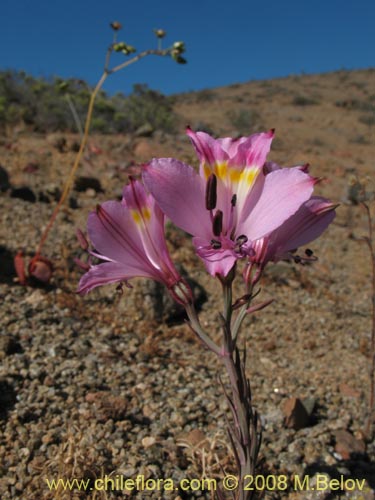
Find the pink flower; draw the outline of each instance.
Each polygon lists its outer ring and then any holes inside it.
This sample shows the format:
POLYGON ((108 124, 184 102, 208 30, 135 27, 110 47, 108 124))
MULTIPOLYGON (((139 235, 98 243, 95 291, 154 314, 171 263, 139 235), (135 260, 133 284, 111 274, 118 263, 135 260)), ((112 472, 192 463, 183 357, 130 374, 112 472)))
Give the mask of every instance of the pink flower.
POLYGON ((175 224, 194 236, 193 242, 197 252, 204 262, 210 274, 226 276, 237 260, 253 254, 252 243, 269 234, 276 229, 294 214, 311 197, 316 180, 301 168, 286 168, 266 173, 263 169, 275 131, 271 131, 237 139, 225 138, 216 140, 204 132, 194 132, 189 128, 187 132, 200 159, 200 170, 198 175, 190 166, 172 158, 155 159, 143 167, 143 178, 144 182, 162 210, 175 224))
POLYGON ((89 215, 87 226, 89 236, 95 250, 89 253, 105 262, 95 265, 91 265, 87 273, 83 275, 79 284, 78 293, 85 294, 94 288, 108 283, 125 282, 132 277, 144 277, 153 279, 162 283, 167 287, 174 299, 184 305, 191 301, 192 296, 189 286, 184 282, 172 263, 166 244, 164 233, 164 216, 152 197, 146 192, 142 183, 131 179, 129 185, 124 187, 122 201, 109 201, 97 206, 97 210, 89 215))

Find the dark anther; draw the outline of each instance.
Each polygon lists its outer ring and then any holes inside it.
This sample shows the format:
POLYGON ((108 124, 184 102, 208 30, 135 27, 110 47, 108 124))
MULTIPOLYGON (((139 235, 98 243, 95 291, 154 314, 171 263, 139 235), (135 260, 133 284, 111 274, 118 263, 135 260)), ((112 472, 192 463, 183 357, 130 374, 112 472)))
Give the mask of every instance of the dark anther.
POLYGON ((237 237, 236 242, 237 243, 240 245, 241 245, 245 244, 248 240, 248 237, 245 235, 241 235, 237 237))
POLYGON ((246 243, 248 241, 248 237, 245 235, 241 235, 236 238, 236 244, 234 248, 234 251, 237 253, 241 253, 242 249, 241 250, 242 245, 246 243))
POLYGON ((208 210, 212 210, 216 208, 217 198, 217 179, 215 175, 216 174, 211 174, 208 178, 207 180, 205 197, 206 209, 208 210))
POLYGON ((311 249, 307 249, 306 248, 305 253, 307 257, 311 257, 313 255, 313 251, 311 249))
POLYGON ((231 206, 234 207, 236 206, 237 200, 237 195, 235 194, 234 193, 231 199, 231 206))
POLYGON ((221 210, 217 210, 213 219, 212 226, 213 224, 213 233, 215 236, 219 236, 221 234, 223 221, 223 213, 221 210))
POLYGON ((295 255, 294 257, 294 261, 296 264, 301 263, 301 259, 302 260, 300 256, 299 255, 295 255))
POLYGON ((220 241, 219 241, 212 239, 211 242, 210 242, 213 249, 219 249, 221 248, 221 244, 220 241))

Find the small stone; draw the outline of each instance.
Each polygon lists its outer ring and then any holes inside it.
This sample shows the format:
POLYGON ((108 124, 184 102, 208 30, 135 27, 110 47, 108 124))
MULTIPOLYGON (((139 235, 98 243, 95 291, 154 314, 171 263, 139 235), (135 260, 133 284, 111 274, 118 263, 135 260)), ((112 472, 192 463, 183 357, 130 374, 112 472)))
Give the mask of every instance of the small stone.
POLYGON ((299 398, 291 397, 284 404, 282 409, 285 417, 285 425, 287 428, 291 428, 295 430, 299 430, 309 425, 309 415, 306 409, 299 398))
POLYGON ((182 436, 180 440, 180 441, 189 445, 192 447, 202 446, 205 444, 207 444, 207 440, 205 434, 199 429, 195 428, 188 433, 182 436))
POLYGON ((351 398, 359 398, 361 394, 350 386, 344 383, 342 383, 341 385, 340 383, 339 389, 342 395, 351 398))
POLYGON ((348 460, 356 455, 361 455, 365 454, 366 448, 365 443, 361 440, 355 438, 352 434, 345 430, 341 430, 335 431, 334 435, 336 443, 335 448, 335 452, 341 456, 343 460, 348 460))
POLYGON ((155 437, 149 436, 147 436, 143 438, 141 442, 142 442, 142 445, 146 448, 148 448, 152 446, 156 443, 156 441, 155 437))

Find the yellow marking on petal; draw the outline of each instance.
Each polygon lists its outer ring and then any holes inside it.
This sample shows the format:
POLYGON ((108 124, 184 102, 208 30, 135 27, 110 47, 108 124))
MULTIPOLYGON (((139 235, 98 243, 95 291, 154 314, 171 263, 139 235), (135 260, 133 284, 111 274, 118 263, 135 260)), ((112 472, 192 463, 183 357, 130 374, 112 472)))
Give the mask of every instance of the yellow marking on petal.
POLYGON ((151 212, 149 208, 147 207, 143 207, 141 211, 135 209, 131 210, 131 214, 135 223, 139 225, 143 222, 148 222, 151 218, 151 212))
POLYGON ((234 168, 232 168, 231 170, 230 168, 229 175, 230 181, 233 183, 239 183, 240 180, 242 175, 242 171, 234 168))
POLYGON ((131 210, 131 214, 135 223, 138 225, 141 223, 141 215, 138 210, 131 210))
POLYGON ((215 168, 217 177, 222 180, 225 180, 227 177, 227 170, 228 172, 227 166, 227 162, 222 162, 224 163, 217 163, 215 168))
POLYGON ((144 207, 142 210, 142 214, 144 219, 147 221, 149 221, 151 218, 151 212, 149 208, 148 207, 144 207))
POLYGON ((259 173, 259 168, 255 167, 251 167, 246 169, 245 169, 242 174, 242 179, 250 188, 254 182, 259 173))
POLYGON ((206 163, 204 163, 203 166, 203 171, 206 179, 208 179, 208 178, 212 172, 211 173, 211 169, 210 166, 206 163))

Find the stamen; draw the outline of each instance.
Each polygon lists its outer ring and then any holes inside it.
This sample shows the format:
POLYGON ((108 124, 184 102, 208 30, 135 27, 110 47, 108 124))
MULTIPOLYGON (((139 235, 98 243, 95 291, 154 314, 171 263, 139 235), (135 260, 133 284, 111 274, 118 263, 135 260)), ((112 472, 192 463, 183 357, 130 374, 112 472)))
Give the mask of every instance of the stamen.
POLYGON ((216 240, 212 239, 210 243, 211 243, 211 247, 214 249, 220 249, 222 245, 221 246, 221 242, 216 240))
POLYGON ((217 198, 217 179, 215 175, 216 174, 212 174, 208 177, 206 187, 206 195, 205 199, 206 207, 207 210, 212 210, 216 208, 217 198))
POLYGON ((231 206, 234 207, 236 206, 237 200, 237 195, 235 194, 234 193, 231 199, 231 206))
POLYGON ((241 235, 237 237, 236 242, 237 243, 239 243, 241 245, 245 244, 248 240, 248 237, 245 235, 241 235))
POLYGON ((213 219, 212 223, 213 229, 213 233, 215 236, 219 236, 220 235, 222 231, 223 221, 223 213, 221 210, 217 210, 213 219))
POLYGON ((311 257, 313 255, 313 251, 312 250, 307 248, 305 251, 305 254, 309 257, 311 257))
POLYGON ((242 245, 243 245, 248 241, 248 237, 245 235, 241 235, 236 238, 236 240, 234 250, 237 253, 241 253, 242 251, 242 245))

